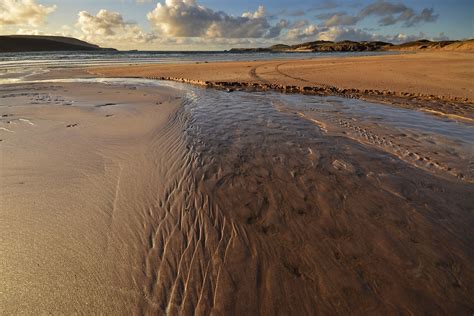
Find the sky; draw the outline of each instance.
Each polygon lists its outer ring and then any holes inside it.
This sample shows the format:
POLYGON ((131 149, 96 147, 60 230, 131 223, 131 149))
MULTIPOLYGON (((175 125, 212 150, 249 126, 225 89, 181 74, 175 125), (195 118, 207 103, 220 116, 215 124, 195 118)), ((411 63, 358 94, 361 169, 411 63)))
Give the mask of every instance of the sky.
POLYGON ((334 0, 241 0, 235 1, 217 0, 12 0, 0 0, 0 35, 19 34, 58 35, 75 37, 105 47, 112 47, 123 50, 221 50, 237 47, 265 47, 279 43, 292 44, 320 40, 338 41, 343 40, 379 40, 397 43, 420 39, 441 40, 474 38, 474 0, 350 0, 346 1, 334 0))

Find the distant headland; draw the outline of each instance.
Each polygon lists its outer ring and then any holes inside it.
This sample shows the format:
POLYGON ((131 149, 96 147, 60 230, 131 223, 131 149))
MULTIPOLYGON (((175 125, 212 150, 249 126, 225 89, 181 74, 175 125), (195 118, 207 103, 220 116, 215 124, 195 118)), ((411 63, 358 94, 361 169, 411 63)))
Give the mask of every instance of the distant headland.
POLYGON ((0 52, 19 52, 52 51, 116 51, 112 48, 102 48, 97 45, 82 41, 75 38, 58 36, 48 36, 26 35, 10 35, 6 36, 0 36, 0 52))
POLYGON ((229 52, 353 52, 376 51, 396 51, 425 50, 436 50, 440 49, 445 50, 468 51, 474 51, 474 39, 459 41, 438 41, 420 40, 397 45, 391 43, 379 41, 363 41, 359 42, 355 41, 341 41, 337 42, 327 41, 316 41, 293 45, 278 44, 265 48, 232 48, 229 52))

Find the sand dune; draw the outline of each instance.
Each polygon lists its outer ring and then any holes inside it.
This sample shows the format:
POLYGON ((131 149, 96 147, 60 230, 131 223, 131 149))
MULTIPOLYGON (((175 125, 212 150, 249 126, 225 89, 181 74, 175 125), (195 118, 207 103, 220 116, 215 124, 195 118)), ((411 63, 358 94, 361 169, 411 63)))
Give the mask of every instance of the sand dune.
POLYGON ((470 40, 469 40, 457 43, 454 43, 446 47, 445 46, 445 50, 463 51, 474 52, 474 40, 472 39, 470 40))
POLYGON ((470 53, 474 52, 474 38, 469 40, 457 41, 446 41, 434 42, 426 40, 422 40, 398 45, 389 47, 388 50, 397 51, 447 51, 470 52, 470 53))

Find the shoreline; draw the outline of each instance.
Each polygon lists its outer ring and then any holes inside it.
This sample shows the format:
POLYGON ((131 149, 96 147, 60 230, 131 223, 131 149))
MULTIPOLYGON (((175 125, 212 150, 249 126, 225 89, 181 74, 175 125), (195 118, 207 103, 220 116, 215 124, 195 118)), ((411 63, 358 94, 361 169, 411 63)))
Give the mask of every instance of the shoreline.
POLYGON ((365 101, 398 106, 403 108, 420 110, 431 114, 469 122, 474 122, 474 113, 469 113, 468 116, 461 116, 470 110, 474 103, 469 102, 464 99, 457 97, 452 98, 402 92, 397 92, 389 90, 371 90, 348 89, 331 86, 324 87, 312 86, 292 86, 275 84, 239 82, 214 82, 198 80, 190 80, 185 78, 163 77, 137 77, 124 77, 126 78, 160 80, 184 83, 207 88, 212 88, 229 92, 239 91, 256 92, 273 91, 288 94, 300 94, 320 96, 333 96, 359 99, 365 101))
POLYGON ((384 103, 406 108, 410 108, 469 122, 474 121, 474 93, 471 80, 474 76, 473 67, 464 67, 474 61, 474 54, 461 53, 430 52, 426 53, 351 57, 332 57, 317 59, 256 61, 248 62, 222 62, 183 64, 159 64, 120 66, 90 67, 85 69, 88 73, 106 77, 121 77, 176 81, 201 86, 226 90, 230 92, 238 90, 255 91, 271 90, 286 93, 299 93, 326 96, 330 95, 361 99, 367 101, 384 103), (413 72, 427 73, 426 77, 411 79, 413 72), (391 70, 384 72, 384 67, 391 70), (360 78, 360 74, 364 74, 364 78, 360 78), (416 65, 417 69, 410 69, 416 65), (421 81, 423 85, 417 83, 421 81))

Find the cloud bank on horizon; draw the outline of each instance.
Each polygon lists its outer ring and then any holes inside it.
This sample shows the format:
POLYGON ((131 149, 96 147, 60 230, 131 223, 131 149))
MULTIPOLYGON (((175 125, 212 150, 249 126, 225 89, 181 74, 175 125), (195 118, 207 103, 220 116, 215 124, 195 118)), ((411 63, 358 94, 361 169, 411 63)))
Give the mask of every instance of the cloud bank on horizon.
MULTIPOLYGON (((204 5, 197 0, 169 0, 158 2, 154 0, 136 0, 128 5, 130 9, 141 10, 146 6, 150 6, 140 19, 140 23, 126 19, 121 12, 101 7, 95 14, 86 8, 74 13, 75 18, 74 22, 51 28, 55 19, 61 20, 61 17, 53 16, 61 7, 61 3, 52 1, 30 0, 0 0, 0 34, 43 34, 72 36, 104 46, 111 46, 123 49, 171 49, 192 49, 221 48, 249 46, 264 46, 280 43, 295 43, 304 41, 327 40, 333 41, 348 40, 377 40, 393 42, 400 42, 429 37, 423 31, 427 25, 436 25, 441 13, 429 6, 411 6, 403 2, 384 0, 369 0, 363 3, 342 4, 332 0, 315 1, 308 1, 306 9, 285 8, 276 12, 274 6, 270 12, 265 5, 255 5, 254 11, 243 10, 238 15, 204 5)), ((449 38, 441 32, 430 38, 439 40, 449 38)))

